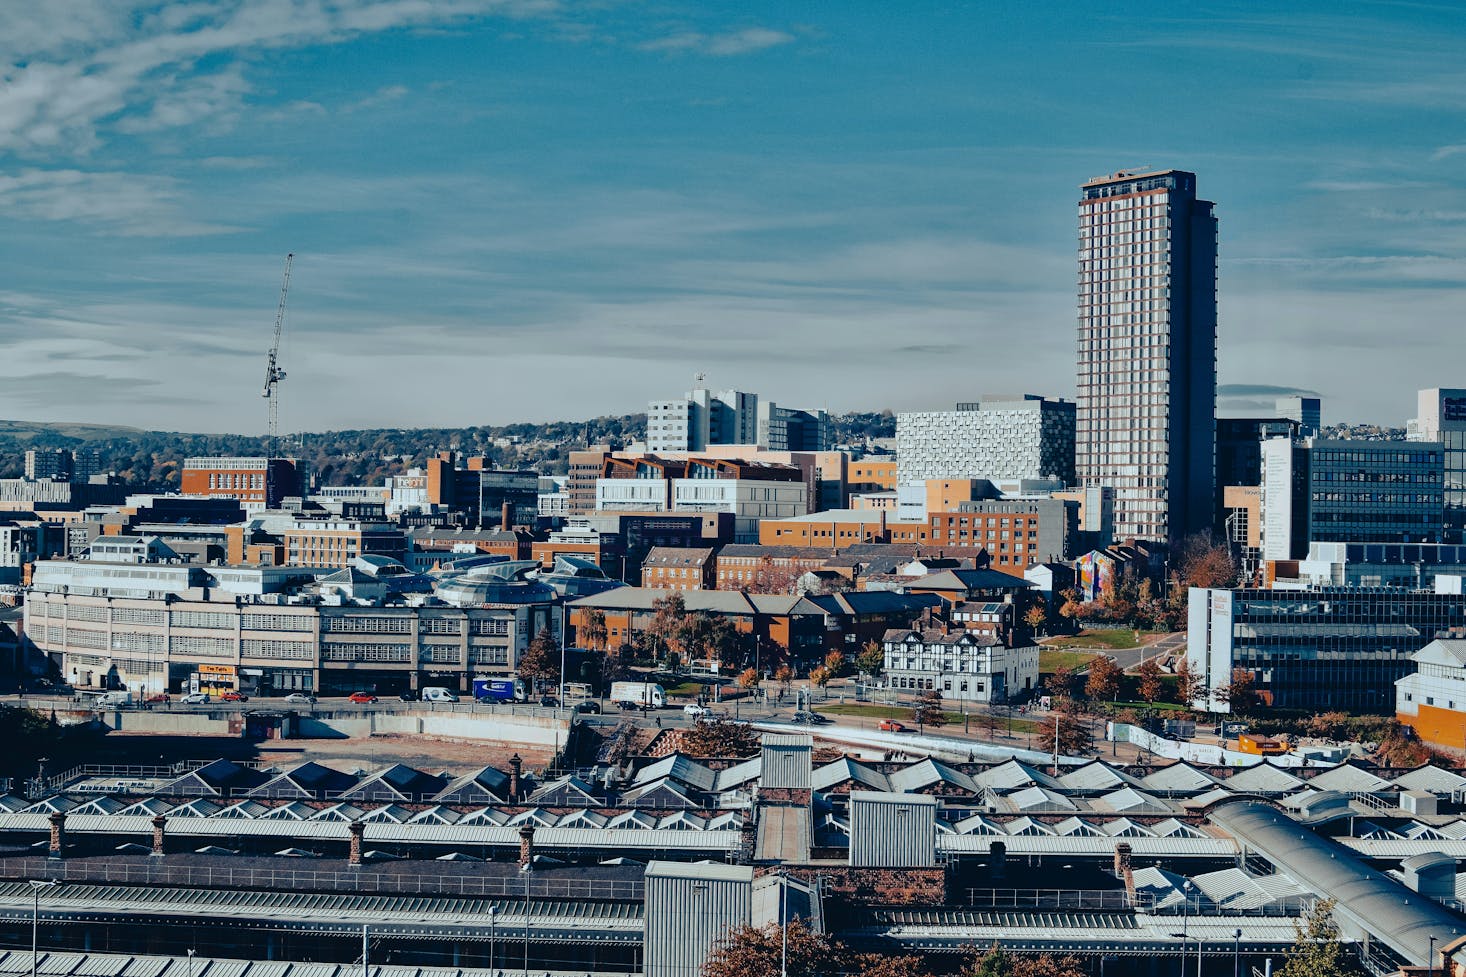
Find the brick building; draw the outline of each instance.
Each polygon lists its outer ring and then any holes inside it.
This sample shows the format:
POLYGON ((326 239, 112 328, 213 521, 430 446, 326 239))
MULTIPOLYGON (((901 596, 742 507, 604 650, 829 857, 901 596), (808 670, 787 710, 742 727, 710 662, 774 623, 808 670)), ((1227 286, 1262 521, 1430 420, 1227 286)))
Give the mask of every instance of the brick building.
POLYGON ((296 460, 258 457, 196 457, 185 459, 181 475, 180 492, 185 495, 236 499, 249 510, 279 508, 285 497, 302 495, 304 488, 296 460))
POLYGON ((715 588, 715 548, 653 547, 642 561, 641 578, 643 588, 677 590, 711 590, 715 588))

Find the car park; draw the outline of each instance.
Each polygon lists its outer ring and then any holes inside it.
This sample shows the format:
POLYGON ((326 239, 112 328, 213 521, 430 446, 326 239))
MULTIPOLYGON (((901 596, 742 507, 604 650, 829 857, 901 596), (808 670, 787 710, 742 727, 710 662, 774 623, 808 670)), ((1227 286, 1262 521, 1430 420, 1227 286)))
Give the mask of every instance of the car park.
POLYGON ((314 704, 317 700, 315 696, 306 693, 296 692, 288 695, 284 697, 284 701, 288 703, 299 704, 314 704))
POLYGON ((360 704, 367 704, 379 702, 379 698, 375 694, 365 691, 359 691, 351 694, 348 698, 349 702, 360 704))
POLYGON ((879 729, 883 731, 896 732, 902 732, 906 731, 905 725, 897 721, 889 719, 880 720, 879 729))

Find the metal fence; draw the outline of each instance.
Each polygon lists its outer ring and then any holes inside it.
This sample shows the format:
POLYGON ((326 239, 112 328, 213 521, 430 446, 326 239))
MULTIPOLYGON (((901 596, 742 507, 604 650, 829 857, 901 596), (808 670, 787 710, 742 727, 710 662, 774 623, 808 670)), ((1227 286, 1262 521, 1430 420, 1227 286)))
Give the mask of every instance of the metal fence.
POLYGON ((0 880, 54 880, 73 883, 179 887, 209 889, 399 895, 423 894, 468 897, 525 897, 527 885, 530 899, 579 899, 609 901, 641 901, 645 892, 640 880, 555 879, 531 873, 500 877, 435 873, 377 873, 369 866, 347 872, 176 865, 158 859, 159 864, 104 864, 28 858, 0 859, 0 880))
POLYGON ((1148 893, 1137 893, 1133 896, 1125 890, 1041 889, 1012 888, 1008 889, 989 889, 967 888, 966 893, 966 906, 975 909, 1098 910, 1150 912, 1154 907, 1153 897, 1148 893))

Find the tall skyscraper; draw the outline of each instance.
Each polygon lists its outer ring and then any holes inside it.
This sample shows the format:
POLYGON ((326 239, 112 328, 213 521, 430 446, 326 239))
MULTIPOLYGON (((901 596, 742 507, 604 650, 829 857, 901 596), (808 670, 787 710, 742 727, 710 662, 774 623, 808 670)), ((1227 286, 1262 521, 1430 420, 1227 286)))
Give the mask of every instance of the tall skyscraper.
POLYGON ((1321 432, 1321 398, 1292 395, 1278 398, 1276 402, 1276 411, 1279 418, 1295 421, 1299 426, 1299 436, 1305 438, 1318 436, 1321 432))
POLYGON ((830 448, 831 431, 828 417, 823 410, 809 411, 784 408, 755 394, 734 390, 716 392, 699 387, 679 399, 652 401, 648 407, 646 446, 649 452, 702 451, 713 445, 752 445, 780 451, 822 451, 830 448))
POLYGON ((1114 487, 1115 537, 1171 541, 1211 527, 1215 489, 1216 301, 1217 223, 1211 202, 1197 199, 1195 174, 1174 170, 1138 173, 1120 172, 1085 182, 1079 207, 1079 246, 1076 469, 1081 484, 1114 487))

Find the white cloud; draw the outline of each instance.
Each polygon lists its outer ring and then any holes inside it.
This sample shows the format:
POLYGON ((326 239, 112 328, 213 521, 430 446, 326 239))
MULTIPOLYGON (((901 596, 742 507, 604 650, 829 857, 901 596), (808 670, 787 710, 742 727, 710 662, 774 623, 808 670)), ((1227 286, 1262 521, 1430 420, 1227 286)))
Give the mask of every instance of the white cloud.
POLYGON ((412 27, 450 26, 478 17, 493 15, 524 17, 549 13, 558 8, 551 0, 237 0, 176 5, 150 17, 98 0, 50 0, 40 4, 0 4, 0 65, 10 66, 0 70, 0 150, 37 155, 58 152, 77 155, 95 150, 107 125, 115 124, 120 131, 141 132, 188 126, 209 119, 225 119, 239 108, 249 88, 239 64, 204 71, 199 65, 230 55, 244 59, 265 50, 342 42, 360 34, 412 27))
POLYGON ((1455 144, 1442 146, 1435 150, 1430 157, 1431 161, 1440 161, 1457 155, 1466 154, 1466 144, 1455 144))
POLYGON ((74 169, 54 170, 26 169, 14 175, 0 176, 0 211, 12 220, 83 221, 120 236, 158 237, 215 234, 232 230, 227 226, 195 220, 187 215, 177 184, 172 178, 117 172, 90 172, 74 169))
POLYGON ((726 57, 748 54, 791 43, 796 39, 793 34, 761 27, 751 27, 740 30, 710 34, 693 31, 683 31, 645 42, 639 46, 648 51, 699 53, 716 57, 726 57))

